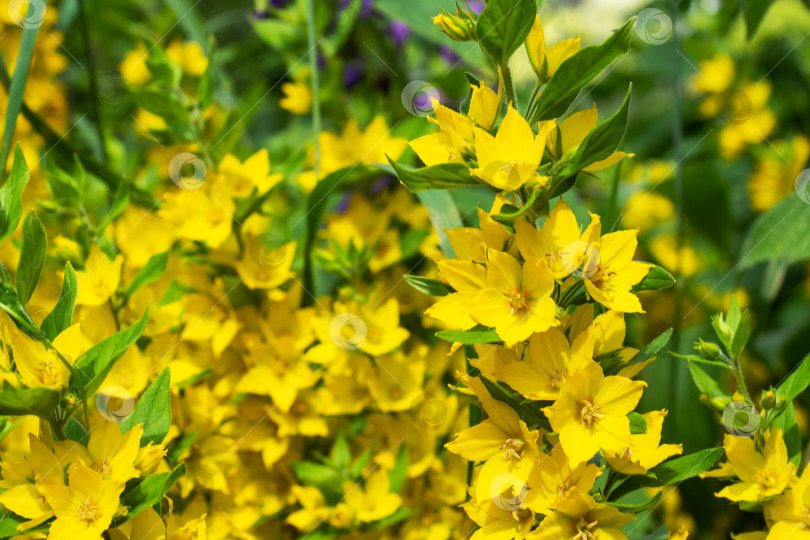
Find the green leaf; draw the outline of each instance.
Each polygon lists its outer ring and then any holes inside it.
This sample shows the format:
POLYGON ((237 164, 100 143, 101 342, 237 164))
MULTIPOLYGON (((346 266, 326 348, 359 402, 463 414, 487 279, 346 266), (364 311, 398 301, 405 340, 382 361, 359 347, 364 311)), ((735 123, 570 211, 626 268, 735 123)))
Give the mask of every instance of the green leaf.
POLYGON ((655 496, 639 504, 626 504, 607 501, 605 503, 619 510, 620 512, 628 514, 637 514, 650 509, 656 506, 663 495, 663 491, 659 491, 655 496))
POLYGON ((20 301, 16 292, 9 281, 9 277, 1 262, 0 265, 0 307, 7 313, 31 336, 38 337, 40 332, 20 301))
POLYGON ((142 447, 151 442, 157 445, 161 443, 166 436, 171 425, 170 394, 170 371, 167 366, 146 390, 138 400, 132 412, 120 425, 122 434, 129 431, 138 424, 143 424, 143 434, 140 442, 142 447))
POLYGON ((62 290, 59 298, 53 310, 46 316, 41 325, 41 329, 44 335, 51 341, 71 325, 75 301, 77 296, 78 288, 77 277, 70 262, 66 262, 62 290))
POLYGON ((748 38, 751 39, 756 32, 759 26, 773 2, 773 0, 742 0, 743 9, 748 38))
POLYGON ((180 464, 170 472, 150 475, 146 476, 140 481, 125 490, 121 497, 121 504, 128 508, 127 514, 121 518, 123 520, 114 522, 112 526, 117 526, 133 518, 139 513, 149 507, 159 503, 175 482, 185 474, 185 464, 180 464))
POLYGON ((750 314, 748 310, 745 310, 740 318, 740 320, 734 332, 732 341, 731 343, 730 352, 733 358, 739 358, 748 340, 750 333, 750 314))
POLYGON ((126 351, 141 335, 146 327, 148 316, 148 308, 141 319, 130 327, 115 334, 95 345, 81 356, 74 364, 69 387, 83 391, 87 396, 95 393, 117 361, 123 356, 126 351))
POLYGON ((146 263, 135 275, 126 292, 126 297, 129 298, 139 289, 144 286, 152 283, 156 281, 161 277, 167 266, 169 253, 165 252, 152 256, 146 263))
POLYGON ((453 257, 455 254, 446 232, 454 228, 463 227, 463 220, 454 200, 449 191, 445 190, 433 190, 429 191, 420 191, 417 195, 427 211, 432 224, 439 238, 439 244, 443 254, 447 257, 453 257))
POLYGON ((65 211, 75 213, 82 203, 83 195, 83 186, 80 185, 76 175, 70 174, 57 167, 55 163, 49 160, 46 165, 45 175, 47 184, 53 196, 53 200, 65 211))
POLYGON ((436 336, 444 340, 452 342, 458 342, 467 345, 481 343, 496 343, 501 341, 494 329, 479 329, 475 328, 468 330, 445 330, 437 332, 436 336))
POLYGON ((694 382, 698 389, 710 399, 718 399, 731 401, 731 395, 721 388, 717 382, 701 368, 691 361, 688 361, 689 367, 694 382))
POLYGON ((77 420, 71 417, 66 424, 64 430, 66 435, 69 440, 77 442, 86 446, 87 440, 87 432, 83 425, 77 420))
POLYGON ((17 515, 9 511, 5 511, 0 517, 0 539, 16 537, 21 537, 26 534, 43 533, 43 537, 47 534, 50 526, 50 520, 44 523, 33 527, 18 530, 19 526, 29 521, 28 519, 17 515))
POLYGON ((631 289, 631 292, 636 293, 643 291, 665 289, 673 286, 676 282, 675 278, 665 269, 656 265, 651 268, 645 278, 631 289))
POLYGON ((22 216, 22 192, 30 177, 27 165, 19 144, 15 146, 12 168, 9 177, 0 189, 0 241, 4 240, 13 234, 22 216))
POLYGON ((798 466, 801 462, 802 450, 802 442, 798 422, 795 413, 795 409, 793 403, 789 401, 783 409, 779 411, 772 425, 781 429, 783 434, 783 438, 788 452, 788 460, 798 466))
POLYGON ((23 236, 16 276, 17 294, 22 304, 26 304, 33 294, 39 279, 45 260, 47 248, 47 237, 44 227, 35 213, 31 211, 26 218, 23 225, 23 236))
POLYGON ((121 182, 118 187, 115 194, 110 208, 105 214, 104 218, 96 225, 96 232, 101 235, 106 229, 126 208, 129 203, 130 197, 130 193, 129 184, 126 182, 121 182))
POLYGON ((440 297, 444 296, 455 291, 452 288, 446 284, 438 280, 421 276, 409 275, 404 276, 405 281, 415 289, 423 293, 431 296, 440 297))
POLYGON ((697 476, 711 468, 720 458, 725 451, 722 447, 703 450, 687 455, 672 459, 661 464, 648 471, 647 475, 638 475, 630 477, 611 492, 611 498, 619 500, 624 496, 634 491, 648 487, 657 487, 679 483, 697 476))
POLYGON ((479 185, 479 181, 470 175, 468 166, 463 163, 452 162, 416 169, 406 169, 389 158, 390 163, 401 183, 411 191, 416 192, 429 190, 450 189, 479 185))
POLYGON ((342 493, 342 483, 344 479, 340 472, 331 467, 316 463, 305 461, 299 461, 292 464, 293 471, 297 479, 304 485, 316 487, 328 498, 341 497, 342 493))
POLYGON ((340 469, 344 469, 348 467, 351 461, 351 453, 345 435, 344 431, 341 430, 336 438, 331 451, 331 460, 335 467, 340 469))
POLYGON ((595 77, 614 60, 627 51, 635 23, 637 17, 633 17, 619 29, 612 34, 603 44, 584 48, 563 62, 551 78, 540 96, 535 114, 532 115, 531 123, 541 120, 556 118, 564 114, 579 92, 595 77))
POLYGON ((44 387, 27 388, 23 387, 18 388, 10 385, 8 381, 4 381, 0 393, 0 415, 14 416, 35 415, 45 419, 50 419, 52 411, 59 405, 60 396, 57 391, 44 387))
POLYGON ((606 120, 591 130, 582 142, 562 174, 567 175, 572 175, 591 165, 608 157, 616 151, 623 140, 628 121, 628 112, 632 87, 632 83, 619 110, 606 120))
POLYGON ((745 240, 740 250, 744 255, 738 264, 740 270, 749 268, 762 261, 783 260, 790 264, 810 258, 810 214, 807 210, 808 206, 798 196, 791 194, 757 219, 745 240))
POLYGON ((398 454, 393 468, 389 472, 390 491, 395 493, 399 491, 407 478, 407 472, 409 461, 408 449, 406 445, 402 445, 398 454))
POLYGON ((24 92, 31 65, 40 24, 32 18, 38 16, 44 19, 46 6, 46 0, 42 0, 38 2, 29 2, 27 16, 21 19, 23 23, 22 35, 17 50, 17 58, 9 86, 6 107, 6 113, 0 157, 0 166, 4 171, 15 131, 17 118, 22 108, 24 92))
POLYGON ((683 359, 688 361, 706 364, 721 367, 725 369, 730 371, 734 371, 734 368, 727 363, 723 361, 719 360, 714 360, 708 359, 698 355, 684 355, 670 351, 669 354, 677 358, 683 359))
POLYGON ((478 17, 476 25, 476 36, 482 49, 492 60, 497 66, 506 66, 511 55, 522 45, 529 34, 534 22, 537 8, 535 0, 489 0, 484 9, 478 17))
MULTIPOLYGON (((341 169, 329 174, 319 181, 308 197, 306 219, 307 226, 303 251, 306 255, 304 273, 304 289, 315 293, 313 269, 313 253, 317 234, 326 209, 329 197, 342 185, 348 185, 380 176, 384 172, 379 168, 355 165, 341 169)), ((311 295, 307 295, 304 303, 312 303, 311 295)))
POLYGON ((776 396, 779 401, 791 401, 804 391, 810 384, 810 355, 807 355, 775 389, 776 396))
POLYGON ((647 421, 645 417, 641 414, 636 412, 630 412, 627 416, 630 421, 630 425, 631 433, 636 434, 645 434, 647 431, 647 421))
POLYGON ((601 365, 606 376, 617 373, 628 366, 640 364, 654 358, 668 343, 674 330, 670 328, 660 334, 641 349, 630 359, 624 363, 620 358, 612 358, 602 361, 601 365))

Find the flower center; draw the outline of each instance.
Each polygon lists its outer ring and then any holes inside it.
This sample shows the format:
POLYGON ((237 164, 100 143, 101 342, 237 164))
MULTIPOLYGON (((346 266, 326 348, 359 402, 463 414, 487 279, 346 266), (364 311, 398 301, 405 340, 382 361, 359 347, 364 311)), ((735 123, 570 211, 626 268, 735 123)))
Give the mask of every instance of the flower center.
POLYGON ((513 288, 507 291, 507 295, 509 298, 509 302, 510 310, 512 315, 525 313, 529 307, 530 296, 528 292, 522 289, 513 288))
POLYGON ((93 463, 91 467, 94 471, 102 473, 105 476, 109 475, 111 472, 109 461, 105 459, 94 463, 93 463))
POLYGON ((520 458, 518 451, 523 447, 525 443, 518 439, 507 438, 504 442, 500 447, 500 449, 505 451, 507 459, 511 458, 517 460, 520 458))
POLYGON ((766 489, 775 486, 778 480, 777 474, 772 471, 767 469, 759 471, 755 474, 755 479, 762 489, 766 489))
POLYGON ((598 522, 597 521, 589 522, 586 521, 585 516, 582 516, 579 522, 576 527, 577 533, 573 538, 573 540, 595 540, 596 538, 593 529, 597 526, 598 522))
POLYGON ((567 376, 567 370, 563 369, 554 369, 550 376, 550 383, 553 388, 557 389, 561 388, 562 383, 567 376))
POLYGON ((78 519, 89 522, 93 522, 97 519, 96 513, 100 508, 91 502, 89 496, 84 502, 79 504, 80 505, 76 508, 76 512, 78 519))
POLYGON ((601 405, 594 404, 586 400, 581 400, 580 418, 580 422, 586 424, 589 428, 603 416, 597 412, 601 409, 601 405))

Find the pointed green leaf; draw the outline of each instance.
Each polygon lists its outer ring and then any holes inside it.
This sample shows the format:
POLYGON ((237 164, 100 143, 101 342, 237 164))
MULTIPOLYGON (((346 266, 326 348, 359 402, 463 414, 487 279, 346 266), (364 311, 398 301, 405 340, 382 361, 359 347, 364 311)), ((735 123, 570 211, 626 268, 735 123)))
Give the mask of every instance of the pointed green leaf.
POLYGON ((614 60, 626 52, 629 46, 636 19, 635 16, 612 34, 602 45, 585 47, 562 63, 551 78, 541 94, 535 113, 529 123, 558 117, 564 114, 578 94, 586 85, 614 60))
POLYGON ((117 333, 107 338, 94 346, 82 355, 74 364, 69 387, 79 390, 80 395, 83 391, 88 395, 94 394, 115 364, 124 354, 129 347, 140 337, 146 327, 148 316, 148 309, 139 321, 128 328, 117 333))
POLYGON ((141 440, 141 446, 146 446, 150 441, 156 445, 161 443, 166 436, 171 426, 170 393, 170 369, 166 367, 140 397, 130 415, 120 424, 121 432, 126 433, 138 424, 143 424, 143 434, 141 440))
POLYGON ((651 268, 643 280, 637 284, 632 288, 631 292, 636 293, 643 291, 654 290, 659 290, 668 288, 672 286, 676 283, 675 279, 668 271, 661 267, 656 265, 651 268))
POLYGON ((70 262, 66 262, 62 290, 56 305, 52 311, 46 316, 41 325, 41 329, 45 336, 51 341, 72 324, 72 319, 74 306, 78 291, 77 277, 70 262))
POLYGON ((47 387, 26 388, 22 387, 18 388, 10 385, 7 381, 3 381, 2 390, 0 390, 0 415, 14 416, 35 415, 49 420, 53 411, 59 404, 59 393, 47 387))
POLYGON ((135 275, 126 292, 126 297, 129 298, 139 289, 144 286, 152 283, 156 281, 161 277, 167 266, 169 253, 165 252, 152 256, 146 263, 135 275))
POLYGON ((783 401, 791 401, 804 391, 810 384, 810 355, 807 355, 776 388, 776 395, 778 400, 783 401))
POLYGON ((23 237, 21 246, 16 279, 18 297, 24 306, 33 294, 39 279, 45 260, 47 249, 47 237, 44 227, 35 213, 31 212, 26 218, 23 225, 23 237))
POLYGON ((437 332, 436 336, 444 340, 452 342, 458 342, 467 345, 481 343, 496 343, 501 341, 494 329, 472 329, 468 330, 445 330, 437 332))
POLYGON ((18 143, 15 147, 12 168, 9 177, 0 189, 0 241, 4 240, 13 234, 22 216, 22 192, 30 177, 28 166, 18 143))
POLYGON ((438 280, 421 276, 409 275, 405 275, 404 278, 406 282, 418 291, 432 296, 441 297, 453 292, 453 289, 446 284, 438 280))
POLYGON ((510 57, 523 43, 528 36, 534 23, 537 8, 535 0, 489 0, 484 9, 478 17, 476 25, 476 33, 480 46, 496 65, 505 66, 510 57))
POLYGON ((389 158, 389 161, 401 183, 411 191, 416 192, 429 190, 450 189, 480 185, 477 179, 470 175, 468 166, 463 163, 453 162, 415 169, 406 169, 389 158))

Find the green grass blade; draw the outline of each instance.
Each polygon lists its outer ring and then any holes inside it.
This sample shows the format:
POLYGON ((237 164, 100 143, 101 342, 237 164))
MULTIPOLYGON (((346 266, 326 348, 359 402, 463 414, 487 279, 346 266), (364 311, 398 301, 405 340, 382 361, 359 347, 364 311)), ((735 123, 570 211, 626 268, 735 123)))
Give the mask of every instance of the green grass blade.
MULTIPOLYGON (((0 163, 4 169, 11 147, 16 125, 16 121, 21 109, 24 91, 26 84, 34 51, 39 28, 38 23, 24 24, 17 61, 10 84, 2 144, 2 149, 0 153, 0 163)), ((34 2, 29 3, 28 17, 33 17, 39 10, 34 2)), ((45 10, 45 0, 41 4, 41 9, 45 10)))

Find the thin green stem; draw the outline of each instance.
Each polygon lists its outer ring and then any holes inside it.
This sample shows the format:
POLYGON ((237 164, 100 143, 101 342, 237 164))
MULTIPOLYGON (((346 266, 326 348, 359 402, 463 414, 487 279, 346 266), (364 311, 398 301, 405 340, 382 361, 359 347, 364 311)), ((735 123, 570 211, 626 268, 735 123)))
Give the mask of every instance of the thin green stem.
POLYGON ((517 109, 518 105, 517 98, 508 62, 506 62, 500 67, 504 85, 504 89, 507 99, 507 101, 511 103, 513 107, 517 109))
POLYGON ((733 360, 734 369, 740 391, 741 393, 748 403, 753 403, 746 384, 745 382, 744 373, 742 369, 741 362, 739 358, 733 360))
POLYGON ((81 31, 85 47, 86 59, 88 63, 89 80, 90 88, 90 97, 93 107, 102 160, 106 162, 107 156, 106 141, 103 114, 101 104, 98 81, 98 71, 94 56, 91 50, 91 46, 89 26, 89 20, 87 15, 86 0, 79 0, 78 4, 79 10, 81 31))
POLYGON ((318 138, 321 131, 321 117, 319 93, 319 76, 317 58, 317 47, 316 33, 314 21, 314 4, 313 0, 307 0, 307 6, 308 18, 307 23, 309 54, 310 76, 312 99, 312 116, 314 136, 314 145, 315 155, 314 172, 316 179, 319 177, 319 171, 320 151, 318 138))

